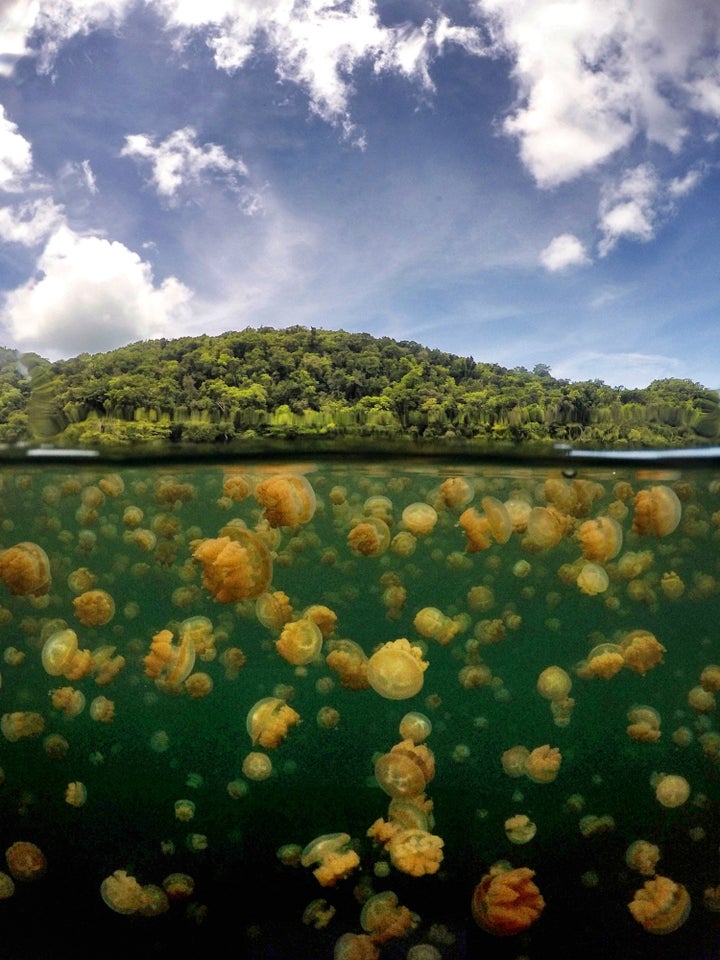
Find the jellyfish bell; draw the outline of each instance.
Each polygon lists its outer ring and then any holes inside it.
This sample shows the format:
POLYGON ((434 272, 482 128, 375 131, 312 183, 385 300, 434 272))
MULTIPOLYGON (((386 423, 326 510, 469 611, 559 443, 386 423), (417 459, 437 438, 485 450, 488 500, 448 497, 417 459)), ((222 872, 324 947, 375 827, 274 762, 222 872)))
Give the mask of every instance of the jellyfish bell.
POLYGON ((528 929, 540 916, 545 906, 545 901, 533 880, 536 871, 526 867, 511 869, 508 863, 495 864, 474 889, 471 904, 471 911, 474 921, 485 931, 495 936, 511 936, 528 929))
POLYGON ((424 672, 429 664, 422 659, 421 647, 411 645, 405 637, 384 644, 369 657, 367 668, 367 678, 372 688, 386 699, 397 700, 407 699, 417 694, 422 688, 424 680, 424 672))
POLYGON ((410 757, 406 755, 391 752, 379 757, 375 764, 375 776, 378 783, 385 793, 394 799, 400 799, 418 796, 424 792, 427 782, 421 766, 410 757))
POLYGON ((424 742, 430 735, 432 731, 432 722, 426 715, 416 711, 410 711, 403 716, 400 722, 399 729, 400 736, 404 739, 408 739, 417 744, 424 742))
POLYGON ((584 521, 580 526, 575 534, 580 542, 583 556, 586 560, 595 561, 602 564, 617 556, 622 546, 623 537, 621 525, 613 518, 607 515, 584 521))
POLYGON ((294 527, 309 522, 315 514, 316 506, 316 497, 313 487, 305 476, 298 473, 273 475, 258 483, 254 491, 255 498, 263 509, 265 518, 271 527, 294 527))
POLYGON ((12 595, 30 595, 39 597, 48 593, 51 583, 50 561, 44 549, 34 542, 24 541, 0 552, 0 578, 12 595))
POLYGON ((668 808, 673 808, 683 805, 689 797, 690 793, 690 786, 687 780, 683 776, 672 774, 670 775, 661 775, 657 780, 655 787, 655 792, 656 798, 661 805, 668 808))
POLYGON ((369 516, 355 524, 349 532, 347 539, 348 546, 355 555, 360 556, 376 557, 386 553, 391 541, 391 532, 387 523, 378 517, 369 516))
POLYGON ((318 657, 322 646, 323 638, 322 632, 316 623, 308 618, 300 618, 285 625, 275 645, 277 652, 288 662, 296 666, 302 666, 310 663, 318 657))
POLYGON ((537 831, 536 824, 531 821, 527 815, 523 814, 517 814, 505 820, 504 827, 506 835, 511 842, 517 845, 525 844, 531 841, 534 837, 537 831))
POLYGON ((634 512, 632 528, 633 532, 642 535, 654 535, 658 537, 663 537, 672 533, 679 525, 682 513, 682 505, 677 495, 673 489, 665 485, 658 485, 638 491, 634 499, 634 512))
POLYGON ((402 521, 405 529, 409 530, 416 537, 428 536, 433 530, 438 520, 437 512, 433 506, 424 502, 414 502, 405 507, 402 513, 402 521))
POLYGON ((41 659, 43 667, 50 676, 58 676, 63 675, 65 670, 70 663, 78 648, 78 638, 76 632, 69 628, 52 632, 44 643, 41 654, 41 659))
POLYGON ((568 673, 563 668, 553 665, 544 669, 538 677, 536 687, 539 694, 544 698, 551 701, 557 701, 562 700, 567 697, 572 687, 572 681, 568 673))
POLYGON ((92 589, 86 591, 73 599, 74 614, 83 626, 103 626, 111 621, 115 613, 115 603, 113 597, 106 591, 102 589, 92 589))
POLYGON ((263 698, 255 703, 248 713, 246 723, 246 728, 254 746, 259 745, 267 749, 275 748, 284 740, 290 727, 300 722, 300 715, 281 698, 272 696, 263 698))
POLYGON ((272 560, 269 550, 258 536, 245 528, 236 525, 224 528, 229 532, 219 537, 203 540, 194 548, 193 558, 202 565, 203 573, 203 585, 219 603, 233 603, 248 599, 255 599, 267 590, 272 578, 272 560))
POLYGON ((505 504, 497 498, 490 496, 484 496, 481 501, 481 505, 490 527, 490 531, 494 540, 500 544, 504 544, 509 540, 513 530, 513 522, 510 514, 505 504))
POLYGON ((47 867, 47 860, 41 849, 35 844, 29 841, 15 841, 5 852, 6 862, 10 873, 15 881, 31 881, 41 878, 45 874, 47 867))
POLYGON ((306 845, 301 854, 300 860, 302 867, 310 867, 317 864, 313 874, 322 886, 333 886, 340 880, 345 878, 359 865, 360 861, 358 854, 351 846, 351 838, 349 834, 342 832, 333 833, 320 835, 306 845))
POLYGON ((606 571, 600 564, 593 562, 588 562, 583 564, 576 578, 576 584, 582 593, 591 596, 597 595, 606 591, 609 585, 609 577, 606 571))
POLYGON ((681 884, 676 883, 666 876, 656 875, 652 879, 645 881, 643 887, 636 891, 628 907, 633 917, 649 934, 664 935, 674 932, 685 922, 690 913, 691 903, 687 889, 681 884))

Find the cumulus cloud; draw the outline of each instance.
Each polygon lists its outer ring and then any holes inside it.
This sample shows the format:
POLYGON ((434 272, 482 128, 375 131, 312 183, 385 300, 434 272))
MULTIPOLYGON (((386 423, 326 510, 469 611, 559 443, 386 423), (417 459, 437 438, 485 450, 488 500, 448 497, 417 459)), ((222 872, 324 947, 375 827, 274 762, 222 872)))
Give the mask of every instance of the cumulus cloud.
POLYGON ((0 240, 29 247, 38 245, 64 222, 64 214, 62 206, 56 205, 50 198, 38 198, 15 205, 0 208, 0 240))
POLYGON ((3 107, 0 103, 0 189, 9 192, 17 192, 22 189, 24 178, 29 175, 32 169, 32 156, 31 145, 18 131, 17 125, 6 116, 3 107))
POLYGON ((219 177, 232 189, 239 191, 238 177, 246 177, 248 172, 243 160, 230 158, 221 146, 214 144, 197 145, 197 132, 189 126, 173 132, 164 140, 157 144, 151 136, 144 134, 128 135, 120 155, 150 162, 152 170, 152 181, 159 194, 170 200, 174 199, 182 188, 200 183, 208 177, 219 177))
POLYGON ((648 241, 654 236, 655 224, 661 199, 661 184, 653 165, 645 163, 625 172, 618 183, 606 187, 600 202, 599 217, 599 225, 602 235, 598 248, 599 256, 606 256, 622 238, 640 241, 648 241))
POLYGON ((564 233, 554 238, 541 252, 540 259, 543 266, 550 272, 562 271, 570 267, 584 265, 591 263, 583 244, 574 234, 564 233))
POLYGON ((123 244, 94 236, 82 237, 63 224, 51 236, 37 262, 36 277, 7 294, 0 310, 0 322, 10 331, 15 342, 24 349, 37 350, 52 359, 87 352, 105 351, 134 340, 173 334, 174 324, 186 320, 191 291, 172 275, 158 285, 154 283, 151 266, 123 244))

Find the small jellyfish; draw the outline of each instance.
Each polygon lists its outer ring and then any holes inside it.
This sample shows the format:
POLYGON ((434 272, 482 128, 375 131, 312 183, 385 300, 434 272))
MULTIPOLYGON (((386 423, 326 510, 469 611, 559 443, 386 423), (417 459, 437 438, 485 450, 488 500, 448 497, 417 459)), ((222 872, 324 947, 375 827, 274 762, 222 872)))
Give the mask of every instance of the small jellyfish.
POLYGON ((47 860, 41 849, 35 844, 29 841, 15 841, 5 852, 6 861, 10 873, 15 881, 31 881, 41 878, 45 874, 47 867, 47 860))
POLYGON ((406 907, 400 904, 394 891, 388 890, 374 894, 367 899, 363 905, 360 917, 360 925, 372 938, 374 943, 384 943, 394 938, 404 937, 418 925, 420 918, 406 907))
POLYGON ((621 549, 623 537, 621 525, 610 516, 601 516, 594 519, 584 521, 578 528, 576 535, 580 542, 583 556, 586 560, 595 561, 601 564, 615 557, 621 549))
POLYGON ((400 722, 399 729, 399 734, 403 740, 408 739, 417 744, 423 743, 430 735, 432 731, 432 723, 426 715, 416 711, 410 711, 403 716, 400 722))
POLYGON ((536 686, 539 694, 544 698, 551 701, 556 701, 561 700, 567 697, 572 687, 572 681, 569 675, 563 668, 554 665, 546 668, 539 674, 536 686))
POLYGON ((559 749, 546 744, 531 750, 525 761, 525 773, 533 781, 539 783, 549 783, 557 778, 562 759, 559 749))
POLYGON ((245 756, 242 765, 242 772, 249 780, 256 781, 262 781, 267 779, 272 775, 273 767, 270 757, 259 751, 252 751, 245 756))
POLYGON ((656 872, 656 866, 660 858, 660 850, 658 846, 643 839, 639 839, 632 842, 628 847, 625 854, 625 861, 628 867, 646 876, 653 876, 656 872))
POLYGON ((65 793, 65 802, 69 805, 76 807, 80 807, 84 806, 87 800, 87 788, 82 782, 78 781, 68 783, 65 793))
POLYGON ((180 821, 187 822, 193 819, 195 814, 196 806, 192 800, 186 799, 179 799, 175 801, 174 806, 175 818, 180 821))
POLYGON ((384 644, 372 654, 368 661, 367 670, 368 681, 374 690, 386 699, 397 700, 407 699, 415 695, 423 688, 424 672, 429 664, 422 659, 422 651, 420 647, 411 645, 405 637, 384 644))
POLYGON ((405 507, 402 513, 402 520, 404 527, 416 537, 421 537, 429 535, 433 530, 438 520, 438 516, 436 510, 430 504, 422 502, 415 502, 405 507))
POLYGON ((506 835, 511 842, 515 844, 520 845, 530 842, 536 834, 537 830, 536 824, 531 821, 527 815, 523 814, 517 814, 505 820, 504 827, 506 835))
POLYGON ((50 561, 46 553, 37 543, 23 541, 1 552, 0 553, 0 578, 12 595, 30 595, 39 597, 48 593, 51 585, 50 561))
POLYGON ((355 524, 349 532, 347 539, 348 546, 354 554, 359 556, 376 557, 385 553, 390 545, 391 537, 390 527, 380 518, 370 516, 355 524))
POLYGON ((130 875, 124 870, 116 870, 113 874, 103 880, 100 889, 101 896, 106 905, 116 913, 130 915, 138 911, 143 899, 142 888, 135 878, 130 875))
POLYGON ((75 615, 83 626, 103 626, 111 621, 115 613, 115 603, 113 598, 107 591, 100 589, 92 589, 81 594, 72 601, 75 615))
POLYGON ((689 797, 690 793, 690 786, 688 782, 684 777, 674 774, 669 775, 660 775, 655 784, 655 792, 656 798, 661 805, 665 807, 672 808, 683 805, 689 797))
POLYGON ((192 671, 195 661, 195 647, 190 633, 185 633, 176 643, 171 630, 163 629, 153 636, 148 654, 143 659, 145 674, 155 681, 156 685, 161 688, 173 688, 184 682, 192 671))
POLYGON ((233 603, 248 599, 255 599, 267 590, 272 578, 272 559, 268 549, 260 538, 247 529, 235 526, 231 530, 232 536, 226 535, 213 539, 205 539, 193 550, 193 557, 203 567, 203 585, 219 603, 233 603))
POLYGON ((246 728, 254 746, 259 745, 267 749, 276 748, 286 737, 290 728, 300 722, 300 715, 282 699, 278 697, 267 697, 257 701, 247 714, 246 728))
POLYGON ((311 620, 307 618, 302 618, 297 620, 286 623, 279 637, 275 643, 276 650, 287 662, 296 666, 307 665, 317 658, 322 646, 323 636, 319 627, 311 620))
POLYGON ((307 867, 318 864, 312 872, 322 887, 333 886, 339 881, 346 878, 351 872, 359 866, 360 859, 356 851, 352 848, 349 834, 340 832, 321 835, 306 845, 301 854, 301 865, 307 867))

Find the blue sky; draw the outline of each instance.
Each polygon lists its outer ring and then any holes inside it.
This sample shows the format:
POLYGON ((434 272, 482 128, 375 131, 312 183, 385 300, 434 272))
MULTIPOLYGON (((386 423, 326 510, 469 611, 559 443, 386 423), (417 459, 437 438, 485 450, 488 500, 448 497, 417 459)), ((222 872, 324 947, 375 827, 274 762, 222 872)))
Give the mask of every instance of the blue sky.
POLYGON ((141 339, 295 324, 387 335, 510 367, 548 364, 554 376, 634 387, 665 377, 682 377, 720 388, 720 225, 718 145, 720 110, 720 6, 713 0, 305 0, 0 0, 0 343, 55 359, 106 350, 141 339))

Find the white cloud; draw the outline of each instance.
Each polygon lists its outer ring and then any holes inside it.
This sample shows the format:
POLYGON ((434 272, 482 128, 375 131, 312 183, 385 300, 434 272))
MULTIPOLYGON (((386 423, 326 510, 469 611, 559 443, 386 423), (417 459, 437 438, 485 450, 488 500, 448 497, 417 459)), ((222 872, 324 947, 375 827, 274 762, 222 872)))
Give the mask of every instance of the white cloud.
POLYGON ((599 217, 599 225, 602 235, 598 248, 599 256, 606 256, 621 239, 647 241, 653 238, 661 191, 661 186, 653 165, 645 163, 626 172, 617 184, 606 187, 600 202, 599 217))
POLYGON ((597 379, 601 380, 611 387, 623 386, 627 388, 642 388, 648 386, 653 380, 684 376, 679 359, 661 354, 623 353, 584 351, 562 359, 552 365, 553 376, 578 382, 597 379))
POLYGON ((167 278, 159 285, 154 284, 151 266, 123 244, 96 237, 82 237, 63 224, 50 238, 37 263, 36 271, 40 275, 6 295, 0 314, 0 322, 11 331, 13 339, 24 349, 35 349, 51 359, 80 353, 105 351, 134 340, 150 338, 174 333, 174 324, 186 320, 191 291, 173 276, 167 278))
POLYGON ((30 32, 36 20, 39 10, 39 0, 0 0, 0 18, 2 22, 2 29, 0 33, 0 77, 7 77, 12 74, 16 61, 28 52, 27 41, 30 32))
POLYGON ((3 107, 0 103, 0 189, 9 192, 17 192, 23 188, 23 179, 30 174, 32 167, 32 153, 30 144, 18 131, 17 125, 6 117, 3 107))
POLYGON ((81 162, 80 166, 82 173, 83 179, 89 193, 95 196, 98 192, 98 188, 95 176, 90 164, 89 160, 86 159, 81 162))
POLYGON ((39 198, 32 201, 27 201, 12 207, 0 208, 0 240, 31 247, 40 243, 64 222, 63 207, 56 205, 50 198, 39 198))
POLYGON ((681 198, 692 192, 701 182, 703 178, 703 171, 694 167, 686 173, 683 177, 676 177, 670 180, 668 184, 668 189, 669 195, 673 198, 681 198))
POLYGON ((572 266, 579 266, 589 264, 590 260, 582 243, 574 234, 564 233, 554 238, 541 252, 540 259, 543 266, 550 272, 562 271, 572 266))
POLYGON ((674 152, 680 149, 687 135, 688 89, 695 95, 696 107, 720 113, 720 88, 716 67, 689 86, 687 78, 703 64, 713 33, 717 38, 717 8, 714 0, 699 0, 691 5, 681 0, 537 0, 476 0, 478 13, 486 16, 494 38, 514 61, 513 72, 519 87, 518 104, 504 124, 505 132, 519 139, 521 159, 541 187, 553 187, 600 165, 631 143, 638 133, 674 152))
POLYGON ((238 177, 246 177, 248 172, 243 160, 230 158, 221 146, 214 144, 196 145, 197 133, 189 126, 173 132, 163 141, 155 145, 153 138, 145 134, 128 135, 120 155, 151 162, 152 169, 152 180, 159 194, 169 199, 174 199, 180 190, 190 184, 200 184, 207 176, 218 175, 233 189, 238 189, 238 177))

